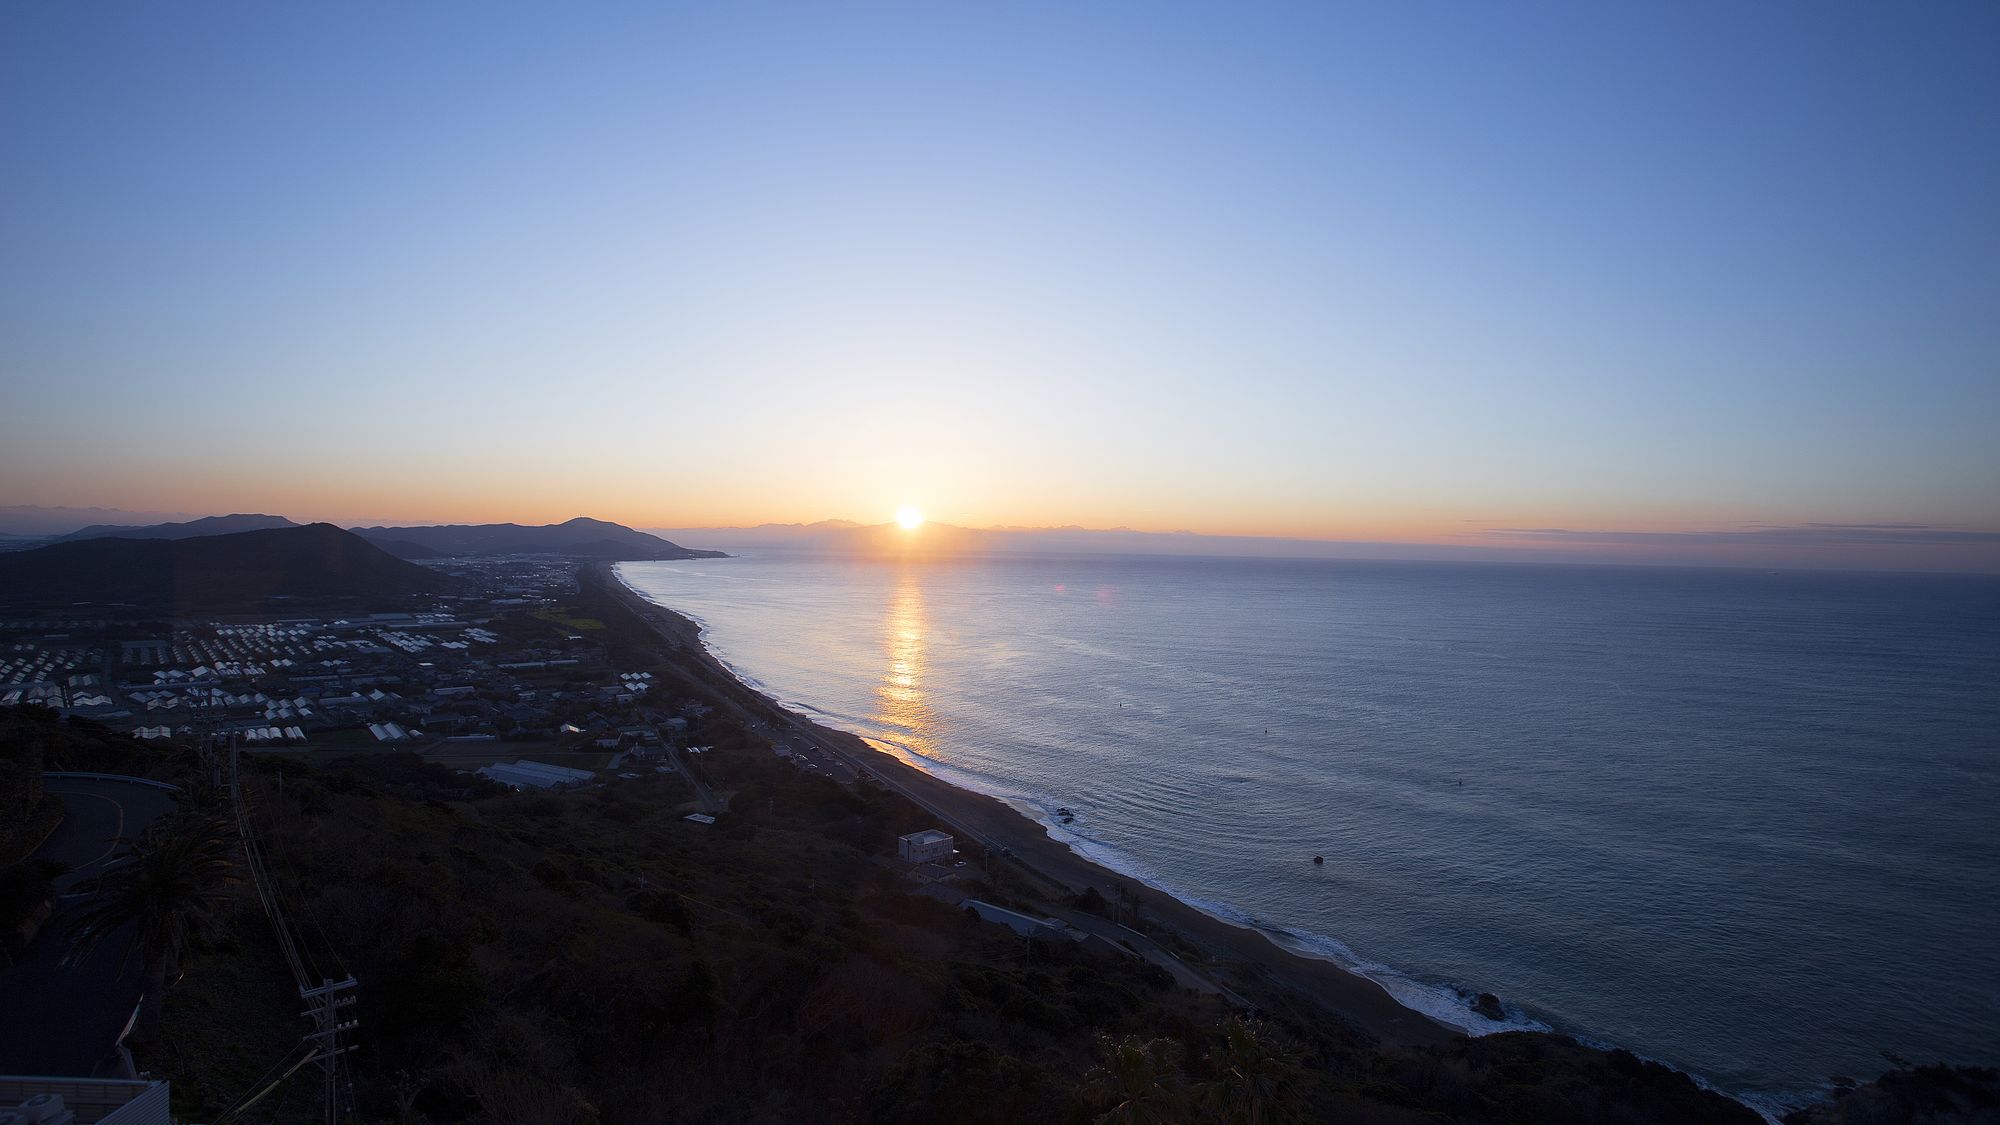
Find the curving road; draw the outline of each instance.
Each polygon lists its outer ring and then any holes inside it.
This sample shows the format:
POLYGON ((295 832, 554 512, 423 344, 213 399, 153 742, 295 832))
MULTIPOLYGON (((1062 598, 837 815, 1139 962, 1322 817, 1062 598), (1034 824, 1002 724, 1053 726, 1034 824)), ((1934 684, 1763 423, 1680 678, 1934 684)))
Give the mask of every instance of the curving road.
POLYGON ((172 794, 144 784, 100 779, 51 778, 44 781, 44 791, 63 800, 66 815, 60 826, 37 850, 34 857, 63 863, 72 869, 55 880, 60 895, 58 915, 43 926, 21 962, 0 971, 0 1073, 86 1077, 112 1076, 122 1069, 117 1043, 143 991, 143 968, 135 951, 128 957, 129 935, 115 935, 77 964, 64 964, 71 911, 88 897, 88 880, 112 864, 121 839, 133 838, 176 804, 172 794))
POLYGON ((146 784, 91 778, 48 778, 43 783, 44 793, 62 798, 66 811, 62 823, 34 855, 66 864, 70 871, 55 881, 59 891, 66 893, 111 865, 121 841, 136 838, 154 820, 175 808, 174 794, 146 784))

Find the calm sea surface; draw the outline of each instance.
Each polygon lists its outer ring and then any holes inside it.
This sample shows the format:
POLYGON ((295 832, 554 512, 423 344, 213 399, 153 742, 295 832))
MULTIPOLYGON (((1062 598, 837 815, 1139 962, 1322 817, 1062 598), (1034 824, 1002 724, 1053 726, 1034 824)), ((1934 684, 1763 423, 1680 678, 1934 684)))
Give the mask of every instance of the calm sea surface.
POLYGON ((782 701, 908 754, 952 781, 1016 801, 1081 851, 1226 916, 1276 931, 1294 946, 1365 969, 1415 1006, 1477 1029, 1455 988, 1497 992, 1519 1023, 1548 1025, 1676 1064, 1728 1090, 1769 1099, 1815 1090, 1832 1074, 1875 1075, 1885 1050, 1919 1061, 2000 1063, 2000 580, 1686 570, 1146 558, 993 559, 939 563, 868 562, 767 553, 761 557, 620 566, 635 589, 700 621, 717 655, 782 701), (1053 826, 1056 806, 1076 810, 1073 826, 1053 826))

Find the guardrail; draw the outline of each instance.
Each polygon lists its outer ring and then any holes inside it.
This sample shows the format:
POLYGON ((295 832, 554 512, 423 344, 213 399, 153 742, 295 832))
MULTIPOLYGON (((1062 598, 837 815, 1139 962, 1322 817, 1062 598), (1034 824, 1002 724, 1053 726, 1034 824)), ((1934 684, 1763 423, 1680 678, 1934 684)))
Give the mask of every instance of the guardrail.
POLYGON ((44 771, 42 775, 43 779, 83 779, 127 782, 151 787, 172 792, 181 792, 181 787, 173 784, 153 779, 122 775, 76 771, 44 771))

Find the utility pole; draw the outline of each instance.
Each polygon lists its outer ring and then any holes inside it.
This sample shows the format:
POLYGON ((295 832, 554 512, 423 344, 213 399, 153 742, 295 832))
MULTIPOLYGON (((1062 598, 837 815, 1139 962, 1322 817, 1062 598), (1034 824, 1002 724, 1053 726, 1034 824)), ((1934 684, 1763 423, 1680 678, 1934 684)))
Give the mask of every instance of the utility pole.
MULTIPOLYGON (((298 1065, 311 1061, 319 1061, 323 1074, 323 1104, 326 1123, 332 1125, 352 1110, 341 1090, 340 1056, 355 1049, 341 1040, 343 1035, 359 1026, 345 1011, 356 1003, 357 980, 350 974, 340 981, 323 977, 313 986, 291 925, 285 916, 266 867, 243 796, 240 771, 240 747, 232 736, 229 755, 230 791, 246 861, 255 887, 298 986, 298 995, 307 1007, 300 1015, 314 1020, 315 1028, 304 1037, 310 1049, 298 1065)), ((236 1108, 238 1113, 269 1091, 267 1087, 236 1108)))
POLYGON ((340 1035, 358 1026, 358 1020, 343 1018, 342 1010, 356 1003, 355 989, 358 983, 351 975, 340 981, 324 980, 319 987, 300 989, 300 996, 310 1007, 300 1014, 314 1019, 317 1029, 306 1036, 315 1046, 315 1058, 320 1062, 324 1078, 323 1102, 326 1122, 331 1125, 338 1121, 342 1113, 339 1083, 339 1056, 354 1049, 353 1045, 341 1046, 340 1035))

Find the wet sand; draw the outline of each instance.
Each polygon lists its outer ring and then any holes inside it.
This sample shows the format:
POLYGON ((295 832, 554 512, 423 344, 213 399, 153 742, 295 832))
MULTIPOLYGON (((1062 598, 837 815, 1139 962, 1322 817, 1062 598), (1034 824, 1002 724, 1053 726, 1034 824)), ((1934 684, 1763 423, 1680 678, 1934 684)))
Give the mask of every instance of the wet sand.
POLYGON ((820 748, 848 768, 866 772, 936 816, 943 827, 996 853, 1009 848, 1014 865, 1027 877, 1044 885, 1053 902, 1094 885, 1109 900, 1119 887, 1139 908, 1142 930, 1181 956, 1191 966, 1257 1006, 1275 1010, 1314 1005, 1373 1039, 1392 1044, 1443 1043, 1462 1034, 1398 1002, 1377 983, 1330 962, 1291 953, 1258 932, 1213 917, 1173 897, 1095 864, 1049 836, 1045 826, 998 800, 953 785, 876 748, 854 734, 809 721, 742 683, 701 644, 699 628, 692 621, 644 598, 618 580, 608 564, 586 567, 584 581, 599 583, 659 635, 689 674, 724 696, 754 727, 820 748))

